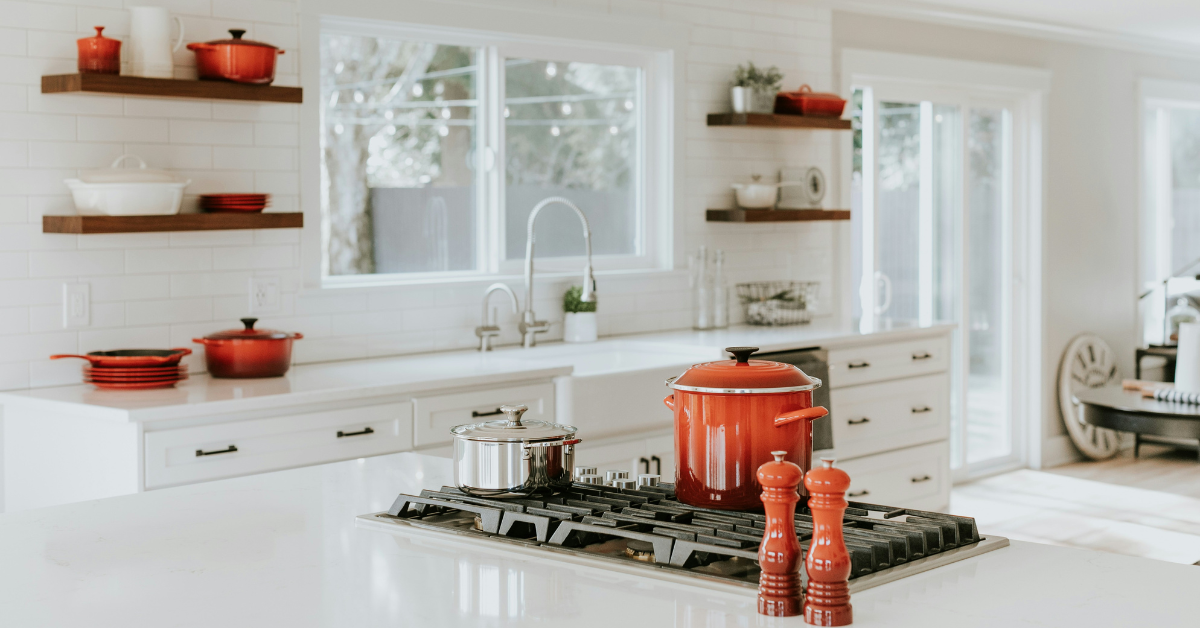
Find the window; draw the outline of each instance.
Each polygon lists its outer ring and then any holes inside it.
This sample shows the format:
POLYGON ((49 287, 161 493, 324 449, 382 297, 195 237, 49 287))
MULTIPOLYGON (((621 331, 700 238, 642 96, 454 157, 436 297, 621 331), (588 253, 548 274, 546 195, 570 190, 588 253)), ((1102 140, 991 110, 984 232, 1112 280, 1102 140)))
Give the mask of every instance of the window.
MULTIPOLYGON (((658 216, 646 210, 653 193, 647 174, 655 169, 647 155, 663 155, 663 148, 645 133, 649 78, 657 62, 653 54, 526 42, 490 41, 487 36, 404 29, 370 30, 333 22, 325 24, 320 37, 321 184, 323 275, 331 283, 451 279, 517 273, 525 254, 526 222, 533 207, 545 197, 561 196, 575 203, 589 219, 596 269, 654 267, 658 260, 653 240, 658 216)), ((578 221, 569 211, 545 211, 536 224, 539 266, 576 270, 585 247, 578 221)))

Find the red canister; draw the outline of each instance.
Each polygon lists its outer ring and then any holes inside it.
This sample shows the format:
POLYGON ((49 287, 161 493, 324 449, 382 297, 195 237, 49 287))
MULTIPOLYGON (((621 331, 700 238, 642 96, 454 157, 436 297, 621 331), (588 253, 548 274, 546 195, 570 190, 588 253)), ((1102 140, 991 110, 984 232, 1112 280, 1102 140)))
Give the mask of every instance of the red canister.
POLYGON ((105 37, 101 34, 105 27, 101 26, 95 26, 96 36, 77 39, 78 57, 78 70, 82 73, 120 74, 120 52, 122 41, 105 37))
POLYGON ((695 365, 679 377, 668 380, 667 384, 675 393, 663 400, 675 415, 676 493, 678 500, 689 505, 716 509, 747 510, 762 508, 760 497, 762 490, 755 473, 764 463, 774 460, 773 451, 787 451, 786 459, 807 472, 811 467, 812 421, 828 414, 827 408, 812 406, 812 391, 822 384, 793 365, 748 358, 759 349, 752 347, 731 347, 726 349, 736 359, 695 365))

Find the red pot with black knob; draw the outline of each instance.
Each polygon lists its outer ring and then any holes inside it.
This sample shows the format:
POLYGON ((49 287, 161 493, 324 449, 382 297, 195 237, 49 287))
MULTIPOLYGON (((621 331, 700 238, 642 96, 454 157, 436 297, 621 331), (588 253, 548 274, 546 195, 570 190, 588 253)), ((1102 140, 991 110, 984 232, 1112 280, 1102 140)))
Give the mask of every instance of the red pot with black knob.
POLYGON ((302 339, 303 334, 254 328, 257 318, 242 318, 244 329, 227 330, 208 335, 203 338, 196 338, 192 341, 205 346, 207 370, 214 378, 253 378, 276 377, 284 375, 290 367, 293 340, 302 339))
POLYGON ((200 43, 189 43, 187 48, 195 52, 199 78, 203 80, 227 80, 235 82, 267 85, 274 81, 277 57, 285 52, 281 49, 266 43, 243 39, 244 29, 229 29, 233 39, 218 40, 200 43))
POLYGON ((774 460, 773 451, 787 451, 786 460, 796 464, 806 473, 811 467, 812 421, 828 414, 827 408, 812 405, 813 390, 822 384, 821 380, 808 376, 794 365, 749 358, 758 348, 750 347, 731 347, 726 349, 735 359, 694 365, 682 375, 666 381, 674 393, 663 400, 674 413, 676 468, 675 490, 678 501, 694 506, 733 510, 756 510, 762 507, 760 486, 755 473, 762 464, 774 460))

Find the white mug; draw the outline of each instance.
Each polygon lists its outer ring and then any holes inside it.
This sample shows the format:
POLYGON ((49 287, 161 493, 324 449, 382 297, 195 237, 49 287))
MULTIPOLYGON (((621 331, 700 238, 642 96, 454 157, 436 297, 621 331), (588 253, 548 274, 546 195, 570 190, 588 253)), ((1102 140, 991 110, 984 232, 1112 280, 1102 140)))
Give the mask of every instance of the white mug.
POLYGON ((172 46, 170 34, 172 19, 167 9, 159 7, 137 6, 131 8, 131 22, 129 52, 129 75, 151 78, 173 78, 173 53, 179 50, 184 41, 184 29, 182 20, 177 16, 173 18, 179 26, 179 36, 172 46))

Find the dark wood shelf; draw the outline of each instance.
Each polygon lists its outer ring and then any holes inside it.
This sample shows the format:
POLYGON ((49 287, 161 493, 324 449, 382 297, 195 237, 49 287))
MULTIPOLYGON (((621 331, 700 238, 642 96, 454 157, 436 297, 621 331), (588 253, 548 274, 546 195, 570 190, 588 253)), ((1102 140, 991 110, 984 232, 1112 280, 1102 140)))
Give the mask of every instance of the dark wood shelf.
POLYGON ((266 85, 252 85, 223 81, 163 79, 88 73, 42 76, 41 92, 45 94, 79 92, 142 96, 215 99, 288 103, 302 103, 302 88, 266 85))
POLYGON ((298 228, 303 227, 303 214, 298 212, 290 213, 234 213, 230 212, 164 215, 116 216, 43 215, 43 233, 85 234, 225 230, 298 228))
POLYGON ((825 221, 850 220, 850 210, 802 209, 804 210, 786 209, 708 209, 705 217, 708 222, 764 223, 779 222, 825 221))
POLYGON ((775 128, 794 128, 848 130, 852 128, 851 120, 838 118, 776 114, 750 113, 709 113, 707 117, 707 126, 745 126, 775 128))

